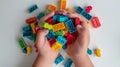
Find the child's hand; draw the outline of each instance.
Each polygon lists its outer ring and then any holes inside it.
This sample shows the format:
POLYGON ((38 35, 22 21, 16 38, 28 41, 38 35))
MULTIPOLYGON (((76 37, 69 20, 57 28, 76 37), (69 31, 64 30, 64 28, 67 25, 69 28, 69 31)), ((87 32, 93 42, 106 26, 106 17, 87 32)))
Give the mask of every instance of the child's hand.
POLYGON ((67 48, 67 52, 68 54, 71 58, 78 57, 81 55, 86 55, 87 50, 89 43, 90 39, 88 27, 86 23, 85 18, 84 18, 79 14, 74 12, 64 11, 59 11, 55 13, 66 15, 71 18, 80 18, 81 24, 82 25, 77 25, 76 30, 77 28, 78 34, 78 36, 76 40, 75 39, 75 43, 74 41, 73 43, 68 45, 67 48))

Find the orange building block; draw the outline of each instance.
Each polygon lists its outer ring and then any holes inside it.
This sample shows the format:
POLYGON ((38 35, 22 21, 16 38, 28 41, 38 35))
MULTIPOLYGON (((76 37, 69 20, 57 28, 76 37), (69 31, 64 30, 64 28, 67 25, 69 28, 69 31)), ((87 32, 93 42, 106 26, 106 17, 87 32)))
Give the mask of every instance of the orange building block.
POLYGON ((36 17, 33 17, 26 19, 26 23, 29 24, 30 24, 36 21, 38 19, 36 17))
POLYGON ((51 46, 52 50, 60 50, 62 48, 62 44, 61 44, 57 42, 55 42, 54 44, 53 42, 52 48, 51 46))
POLYGON ((48 7, 48 10, 52 11, 56 11, 57 9, 57 7, 53 5, 50 4, 48 7))
POLYGON ((60 10, 65 10, 66 9, 67 1, 65 0, 61 0, 60 5, 60 10))
POLYGON ((35 24, 36 22, 32 23, 30 25, 31 29, 32 27, 32 32, 35 33, 36 33, 35 30, 35 24))
POLYGON ((66 28, 64 22, 61 22, 53 25, 53 30, 54 32, 60 30, 62 30, 66 28))

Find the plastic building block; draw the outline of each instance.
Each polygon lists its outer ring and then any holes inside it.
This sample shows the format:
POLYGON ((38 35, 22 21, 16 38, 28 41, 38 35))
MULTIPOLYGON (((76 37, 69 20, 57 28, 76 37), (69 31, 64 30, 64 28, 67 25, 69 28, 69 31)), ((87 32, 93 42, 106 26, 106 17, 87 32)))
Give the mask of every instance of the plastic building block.
POLYGON ((74 25, 72 20, 69 20, 65 22, 67 28, 70 33, 72 33, 76 31, 76 29, 74 25))
POLYGON ((35 24, 36 22, 32 23, 31 22, 30 26, 32 30, 33 33, 35 33, 35 24))
POLYGON ((70 34, 70 35, 67 36, 67 45, 68 45, 74 42, 75 41, 75 37, 74 36, 70 34))
POLYGON ((63 36, 58 36, 56 39, 56 41, 63 45, 65 45, 66 41, 66 38, 62 37, 63 36))
POLYGON ((97 28, 101 26, 101 24, 98 17, 93 17, 91 21, 94 28, 97 28))
POLYGON ((49 11, 47 10, 45 10, 43 11, 44 15, 47 15, 49 11))
POLYGON ((57 9, 57 7, 53 5, 50 4, 48 7, 48 10, 52 11, 56 11, 57 9))
POLYGON ((71 34, 74 38, 76 38, 78 37, 78 32, 77 31, 71 34))
POLYGON ((42 26, 47 29, 52 30, 53 28, 54 27, 50 24, 46 22, 42 22, 42 26))
POLYGON ((92 6, 87 6, 85 10, 86 12, 90 13, 91 9, 92 11, 92 6))
POLYGON ((56 31, 55 34, 57 36, 64 36, 65 32, 62 30, 58 30, 60 31, 56 31))
POLYGON ((33 35, 32 36, 28 36, 26 37, 30 40, 34 40, 33 35))
POLYGON ((23 26, 23 31, 32 31, 29 25, 28 25, 24 27, 23 26))
POLYGON ((48 23, 53 25, 54 23, 55 25, 55 22, 52 17, 49 18, 45 21, 48 22, 48 23))
POLYGON ((27 48, 27 53, 28 55, 32 54, 32 47, 31 46, 27 46, 26 50, 27 48))
POLYGON ((28 9, 28 10, 30 13, 36 10, 37 8, 38 10, 38 6, 37 5, 33 5, 33 6, 28 9))
POLYGON ((66 26, 65 29, 62 30, 66 33, 64 34, 68 33, 68 30, 66 26))
POLYGON ((65 50, 67 49, 67 45, 66 44, 61 47, 65 50))
POLYGON ((79 6, 77 7, 76 8, 76 12, 80 14, 85 10, 79 6))
POLYGON ((35 50, 36 49, 35 51, 37 54, 38 50, 36 43, 34 45, 35 50))
POLYGON ((65 10, 66 9, 67 1, 65 0, 61 0, 60 5, 60 10, 65 10))
POLYGON ((53 19, 56 20, 61 16, 57 14, 53 16, 53 19))
POLYGON ((26 48, 22 49, 22 52, 26 54, 27 52, 26 48))
POLYGON ((92 55, 92 50, 88 48, 87 51, 88 54, 91 55, 92 55))
POLYGON ((32 31, 25 31, 27 32, 23 32, 23 37, 33 36, 32 35, 32 31))
POLYGON ((56 58, 55 63, 56 65, 63 61, 64 59, 62 55, 60 55, 60 56, 56 58))
POLYGON ((67 8, 67 11, 71 11, 72 13, 73 9, 74 8, 67 8))
POLYGON ((93 17, 85 11, 81 13, 83 17, 84 16, 87 20, 89 20, 93 17))
POLYGON ((44 16, 44 12, 40 12, 37 16, 38 21, 39 20, 44 16))
POLYGON ((33 23, 38 19, 36 17, 32 17, 27 19, 26 18, 26 23, 29 24, 33 23))
POLYGON ((52 48, 51 46, 52 50, 60 50, 62 48, 62 44, 61 44, 57 42, 55 42, 54 44, 53 42, 52 48))
POLYGON ((53 28, 54 33, 56 31, 65 29, 65 25, 64 22, 62 22, 60 23, 55 24, 54 23, 53 28))
POLYGON ((26 48, 27 44, 24 42, 23 38, 20 38, 18 41, 19 45, 21 48, 22 49, 26 48))
POLYGON ((65 62, 64 67, 71 67, 72 63, 73 63, 71 59, 67 59, 66 64, 65 62))
POLYGON ((49 39, 52 39, 55 35, 55 33, 51 30, 49 30, 49 33, 45 36, 49 39))
POLYGON ((52 44, 56 42, 56 38, 52 38, 51 40, 48 40, 51 46, 54 45, 52 44))
POLYGON ((33 37, 34 43, 36 40, 36 34, 34 32, 33 37))
POLYGON ((80 18, 75 18, 75 26, 80 25, 81 25, 80 18))
POLYGON ((68 17, 66 16, 60 16, 58 19, 59 22, 64 22, 68 20, 68 17))
POLYGON ((98 48, 95 49, 95 54, 97 57, 101 57, 101 50, 98 48))
POLYGON ((39 25, 38 27, 37 25, 35 28, 36 35, 40 29, 39 25))

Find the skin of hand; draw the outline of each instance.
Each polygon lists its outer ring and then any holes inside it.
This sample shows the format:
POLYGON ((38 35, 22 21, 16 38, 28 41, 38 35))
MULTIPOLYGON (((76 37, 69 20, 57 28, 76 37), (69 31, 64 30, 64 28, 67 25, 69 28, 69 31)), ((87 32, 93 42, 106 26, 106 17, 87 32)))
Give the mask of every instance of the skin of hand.
POLYGON ((71 18, 80 18, 81 25, 77 25, 76 30, 77 28, 78 34, 78 36, 75 41, 71 44, 67 45, 67 52, 66 50, 67 53, 71 58, 75 64, 76 67, 94 67, 87 54, 87 49, 89 45, 90 39, 90 35, 87 23, 86 22, 85 18, 84 18, 79 14, 75 12, 71 12, 63 10, 64 11, 58 11, 55 13, 60 14, 66 15, 71 18))
MULTIPOLYGON (((33 67, 52 67, 52 65, 54 62, 54 61, 58 55, 59 51, 55 51, 51 49, 50 45, 46 37, 45 38, 46 34, 47 36, 48 30, 44 29, 42 30, 40 30, 37 35, 36 44, 37 47, 39 52, 38 51, 38 55, 33 65, 33 67)), ((41 21, 40 22, 42 22, 53 16, 55 13, 56 12, 51 12, 45 16, 39 20, 41 21)), ((40 24, 42 23, 38 23, 40 24)))

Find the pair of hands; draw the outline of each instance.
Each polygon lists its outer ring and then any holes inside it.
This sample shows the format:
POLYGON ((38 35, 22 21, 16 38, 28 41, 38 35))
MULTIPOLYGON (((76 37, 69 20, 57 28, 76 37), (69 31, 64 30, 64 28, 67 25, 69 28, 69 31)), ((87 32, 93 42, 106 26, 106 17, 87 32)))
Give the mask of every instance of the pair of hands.
MULTIPOLYGON (((76 30, 77 28, 78 33, 78 37, 77 38, 73 43, 68 45, 67 48, 67 52, 66 50, 67 54, 71 57, 71 59, 75 60, 73 59, 76 58, 82 55, 86 55, 86 54, 90 39, 89 33, 88 26, 86 22, 85 18, 84 18, 80 15, 74 12, 64 11, 58 11, 55 13, 56 12, 51 12, 42 18, 41 17, 40 22, 44 21, 53 16, 56 14, 61 14, 66 15, 71 18, 80 18, 81 22, 82 22, 81 25, 77 25, 76 30)), ((57 57, 59 53, 59 50, 57 51, 52 50, 48 41, 46 37, 45 37, 49 31, 45 29, 41 30, 38 32, 36 41, 36 45, 38 49, 39 53, 38 53, 40 57, 47 59, 48 59, 52 62, 54 62, 54 61, 57 57)), ((39 24, 40 26, 40 23, 39 24)))

